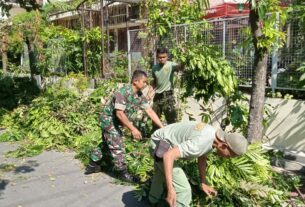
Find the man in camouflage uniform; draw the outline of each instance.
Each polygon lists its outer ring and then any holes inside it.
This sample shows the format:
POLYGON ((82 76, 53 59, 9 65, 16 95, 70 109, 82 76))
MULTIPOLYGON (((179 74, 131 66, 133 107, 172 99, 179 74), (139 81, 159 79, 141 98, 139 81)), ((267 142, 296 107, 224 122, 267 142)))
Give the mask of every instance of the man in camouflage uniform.
MULTIPOLYGON (((175 106, 176 103, 174 95, 174 82, 173 84, 174 76, 174 72, 178 71, 182 67, 174 62, 168 61, 168 53, 167 49, 163 48, 159 48, 157 51, 157 58, 159 63, 153 66, 152 69, 153 80, 152 87, 153 90, 150 90, 148 98, 151 98, 151 94, 155 91, 155 95, 153 101, 153 109, 160 118, 162 114, 164 114, 167 124, 175 123, 177 120, 177 114, 175 106)), ((154 130, 156 130, 158 126, 154 125, 154 130)))
POLYGON ((99 164, 102 159, 110 159, 114 166, 114 169, 120 173, 123 180, 129 181, 133 181, 132 176, 127 171, 127 166, 124 157, 124 144, 120 127, 121 124, 129 129, 135 139, 141 139, 142 136, 140 131, 134 126, 130 120, 139 110, 144 110, 158 127, 163 127, 161 122, 156 114, 149 105, 141 90, 146 86, 147 75, 144 71, 136 70, 133 74, 131 83, 124 86, 115 92, 109 104, 104 109, 100 117, 100 126, 102 130, 102 144, 92 152, 90 161, 88 166, 87 166, 85 174, 88 174, 98 172, 102 169, 99 164))

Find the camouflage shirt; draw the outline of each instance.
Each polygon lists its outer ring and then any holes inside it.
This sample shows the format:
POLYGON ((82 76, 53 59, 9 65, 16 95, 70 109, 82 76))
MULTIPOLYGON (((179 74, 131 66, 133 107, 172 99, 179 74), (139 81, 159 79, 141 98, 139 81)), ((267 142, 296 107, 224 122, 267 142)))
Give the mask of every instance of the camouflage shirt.
POLYGON ((115 114, 116 109, 124 111, 129 120, 132 120, 132 118, 137 112, 138 111, 142 109, 146 109, 150 107, 147 100, 140 90, 139 92, 135 94, 130 83, 125 85, 116 91, 108 104, 104 109, 100 117, 100 125, 102 129, 108 128, 109 127, 113 125, 117 127, 120 123, 118 119, 115 114))

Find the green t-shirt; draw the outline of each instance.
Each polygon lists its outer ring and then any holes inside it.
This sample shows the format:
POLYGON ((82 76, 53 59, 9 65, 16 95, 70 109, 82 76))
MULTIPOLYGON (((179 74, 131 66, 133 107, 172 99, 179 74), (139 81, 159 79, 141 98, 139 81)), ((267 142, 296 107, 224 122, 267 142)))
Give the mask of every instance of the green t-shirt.
POLYGON ((212 145, 215 138, 216 129, 215 129, 210 125, 192 121, 183 122, 171 124, 154 132, 152 136, 151 147, 154 149, 158 141, 162 139, 170 143, 171 147, 178 147, 179 149, 181 158, 197 158, 203 155, 205 155, 212 151, 212 145))
POLYGON ((165 91, 168 91, 173 89, 173 85, 174 73, 176 71, 178 64, 170 61, 168 61, 163 65, 157 64, 152 67, 152 74, 156 84, 156 93, 161 93, 165 91))

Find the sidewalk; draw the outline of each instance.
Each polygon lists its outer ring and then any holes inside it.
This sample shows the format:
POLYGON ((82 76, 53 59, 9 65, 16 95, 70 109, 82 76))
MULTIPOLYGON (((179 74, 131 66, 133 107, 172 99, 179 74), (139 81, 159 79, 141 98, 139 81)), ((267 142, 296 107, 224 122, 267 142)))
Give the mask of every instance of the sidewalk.
POLYGON ((84 175, 80 161, 74 158, 74 154, 69 152, 62 153, 53 151, 47 151, 35 157, 20 159, 6 158, 5 153, 17 148, 17 146, 9 143, 0 143, 0 207, 67 207, 71 206, 76 207, 119 207, 123 206, 130 207, 147 207, 150 205, 145 202, 138 202, 133 196, 133 186, 126 186, 115 184, 116 180, 103 173, 99 173, 91 175, 84 175), (10 165, 15 165, 12 169, 8 171, 4 167, 10 165))

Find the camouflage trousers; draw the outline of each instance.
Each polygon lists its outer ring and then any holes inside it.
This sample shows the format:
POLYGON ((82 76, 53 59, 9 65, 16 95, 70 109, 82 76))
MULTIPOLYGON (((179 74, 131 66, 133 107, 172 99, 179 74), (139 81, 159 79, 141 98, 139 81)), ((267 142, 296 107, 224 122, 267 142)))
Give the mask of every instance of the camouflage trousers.
POLYGON ((90 158, 95 162, 101 162, 102 160, 109 163, 113 165, 115 171, 123 171, 127 169, 127 165, 124 158, 125 149, 123 141, 123 135, 121 130, 117 127, 113 125, 111 125, 102 131, 102 142, 97 148, 92 151, 90 158))
MULTIPOLYGON (((176 103, 174 95, 172 91, 166 91, 160 94, 155 94, 155 96, 153 100, 153 109, 159 117, 160 119, 163 114, 167 123, 168 124, 175 123, 177 120, 177 112, 175 107, 176 103)), ((153 125, 153 129, 156 130, 158 127, 155 125, 153 125)))

